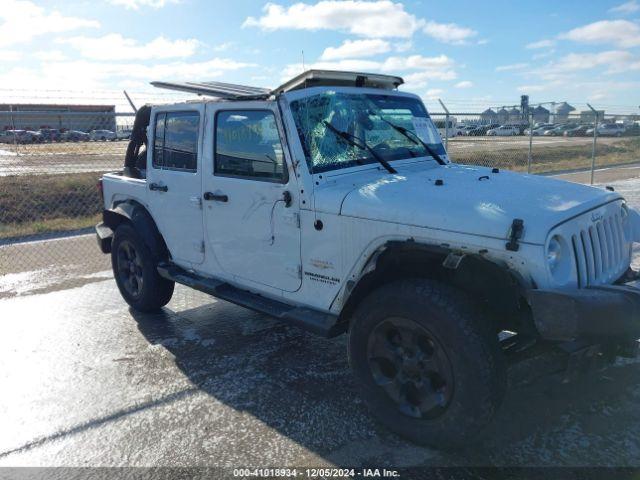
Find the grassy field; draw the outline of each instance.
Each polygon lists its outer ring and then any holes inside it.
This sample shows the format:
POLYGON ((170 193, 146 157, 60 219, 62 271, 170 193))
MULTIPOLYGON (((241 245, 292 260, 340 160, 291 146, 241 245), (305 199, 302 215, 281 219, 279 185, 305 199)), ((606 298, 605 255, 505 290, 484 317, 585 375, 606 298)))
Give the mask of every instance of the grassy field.
MULTIPOLYGON (((90 226, 97 223, 101 209, 101 201, 96 185, 101 173, 61 173, 59 168, 96 167, 102 169, 114 168, 111 164, 120 165, 123 154, 124 142, 81 145, 72 144, 23 146, 23 156, 11 157, 5 167, 10 173, 13 164, 30 165, 34 174, 0 176, 0 238, 20 237, 33 234, 73 230, 90 226), (96 163, 105 160, 108 164, 96 163)), ((450 158, 459 163, 492 166, 510 170, 527 171, 528 141, 527 137, 463 137, 449 141, 450 158)), ((591 168, 591 140, 586 138, 570 139, 536 137, 534 141, 532 160, 532 173, 547 173, 591 168)), ((640 137, 625 138, 602 138, 598 140, 596 166, 621 165, 640 162, 640 137)))
POLYGON ((14 237, 40 233, 73 230, 86 227, 96 223, 102 208, 100 196, 96 186, 100 173, 80 173, 61 175, 29 175, 0 177, 0 238, 14 237))
MULTIPOLYGON (((519 140, 505 141, 498 146, 494 143, 485 139, 473 143, 473 147, 469 148, 469 140, 463 141, 456 139, 449 142, 449 149, 453 161, 464 164, 481 165, 504 168, 510 170, 527 171, 528 143, 518 136, 519 140)), ((571 140, 558 139, 558 143, 543 143, 535 137, 532 152, 532 173, 546 173, 589 168, 591 164, 592 148, 590 141, 584 138, 582 143, 577 143, 571 140)), ((618 139, 610 138, 598 138, 596 153, 596 168, 611 165, 620 165, 640 162, 640 138, 636 137, 618 139)))

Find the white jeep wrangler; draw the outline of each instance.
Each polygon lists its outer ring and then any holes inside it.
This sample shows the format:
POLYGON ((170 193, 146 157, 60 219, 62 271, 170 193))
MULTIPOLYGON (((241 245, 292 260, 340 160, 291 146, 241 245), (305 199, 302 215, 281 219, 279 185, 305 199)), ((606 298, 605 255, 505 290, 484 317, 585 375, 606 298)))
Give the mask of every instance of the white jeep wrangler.
POLYGON ((170 302, 175 281, 329 337, 349 332, 348 357, 364 399, 378 419, 390 429, 418 443, 451 448, 468 442, 489 422, 504 395, 508 362, 542 346, 560 346, 575 358, 585 357, 606 359, 635 354, 640 333, 640 295, 630 263, 633 241, 640 241, 640 216, 615 192, 546 178, 451 163, 426 108, 417 96, 397 90, 402 78, 345 72, 308 71, 273 91, 220 83, 160 83, 155 85, 217 97, 211 100, 141 107, 138 111, 123 171, 103 175, 104 221, 95 227, 102 252, 111 253, 114 275, 121 294, 134 309, 151 312, 170 302))

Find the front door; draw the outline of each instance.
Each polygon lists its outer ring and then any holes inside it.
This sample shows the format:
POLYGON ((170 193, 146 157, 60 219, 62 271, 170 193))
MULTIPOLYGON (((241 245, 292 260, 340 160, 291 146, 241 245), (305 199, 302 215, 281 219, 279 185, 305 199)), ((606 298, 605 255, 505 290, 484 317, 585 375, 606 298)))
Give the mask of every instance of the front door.
POLYGON ((235 103, 228 106, 217 105, 207 112, 214 135, 213 172, 206 172, 203 178, 203 202, 207 241, 219 265, 226 273, 242 279, 288 291, 296 291, 301 285, 301 265, 298 203, 291 201, 296 188, 294 175, 290 173, 280 133, 281 129, 274 103, 272 108, 264 108, 264 103, 260 103, 258 108, 235 103))
POLYGON ((149 205, 152 214, 171 254, 172 260, 180 264, 198 264, 204 261, 204 237, 201 200, 202 136, 204 120, 204 106, 194 104, 169 107, 165 110, 161 109, 155 110, 150 122, 147 179, 149 205))

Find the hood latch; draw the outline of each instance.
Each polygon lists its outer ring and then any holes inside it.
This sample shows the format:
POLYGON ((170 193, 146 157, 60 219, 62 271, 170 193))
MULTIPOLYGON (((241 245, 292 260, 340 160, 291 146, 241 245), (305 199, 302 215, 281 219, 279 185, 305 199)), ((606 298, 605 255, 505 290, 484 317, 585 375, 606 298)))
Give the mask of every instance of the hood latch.
POLYGON ((517 218, 513 220, 509 234, 509 240, 506 244, 506 249, 510 251, 519 251, 519 245, 518 240, 522 238, 524 230, 524 221, 517 218))

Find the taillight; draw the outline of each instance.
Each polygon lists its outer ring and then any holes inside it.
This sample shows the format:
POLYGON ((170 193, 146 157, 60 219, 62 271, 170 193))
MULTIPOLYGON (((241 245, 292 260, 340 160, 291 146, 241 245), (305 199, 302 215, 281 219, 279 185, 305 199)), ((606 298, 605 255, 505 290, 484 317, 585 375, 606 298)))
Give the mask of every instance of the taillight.
POLYGON ((102 179, 99 179, 96 185, 97 188, 99 192, 101 198, 104 203, 103 181, 102 179))

